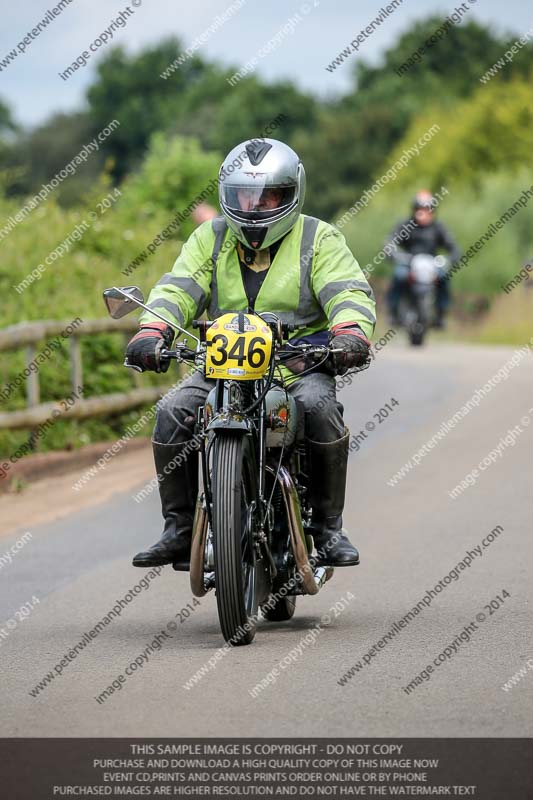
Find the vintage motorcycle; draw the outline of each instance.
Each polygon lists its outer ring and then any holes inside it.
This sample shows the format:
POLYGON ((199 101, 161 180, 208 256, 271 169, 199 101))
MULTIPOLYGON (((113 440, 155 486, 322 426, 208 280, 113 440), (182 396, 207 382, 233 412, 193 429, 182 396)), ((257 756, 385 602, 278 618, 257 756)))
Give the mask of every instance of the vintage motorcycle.
MULTIPOLYGON (((147 310, 196 343, 194 350, 183 341, 176 344, 174 350, 162 350, 162 357, 190 363, 204 370, 206 377, 213 380, 213 387, 204 406, 200 408, 195 429, 201 470, 201 479, 193 526, 190 566, 191 592, 198 598, 215 588, 219 621, 224 639, 232 645, 250 644, 255 636, 259 610, 268 621, 288 620, 293 616, 297 595, 316 594, 333 573, 333 567, 318 565, 311 530, 312 510, 308 496, 307 477, 307 456, 303 431, 303 418, 287 388, 292 375, 283 364, 296 358, 316 369, 335 351, 331 347, 292 343, 286 340, 296 327, 281 321, 275 313, 226 313, 213 321, 195 320, 191 326, 201 334, 198 338, 153 310, 147 310)), ((103 292, 109 314, 116 320, 138 307, 147 308, 138 287, 114 287, 103 292)), ((349 371, 357 372, 369 366, 370 359, 362 366, 349 371)))
POLYGON ((402 261, 401 266, 407 271, 407 281, 399 303, 399 316, 400 324, 407 332, 411 346, 422 346, 428 330, 433 324, 435 313, 435 294, 437 279, 447 263, 446 259, 443 255, 434 256, 427 254, 412 255, 408 262, 402 261))

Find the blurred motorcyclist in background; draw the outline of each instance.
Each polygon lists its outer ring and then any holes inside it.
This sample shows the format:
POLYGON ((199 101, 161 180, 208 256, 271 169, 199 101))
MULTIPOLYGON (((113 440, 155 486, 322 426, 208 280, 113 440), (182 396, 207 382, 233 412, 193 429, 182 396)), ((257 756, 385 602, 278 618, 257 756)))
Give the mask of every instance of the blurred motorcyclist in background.
POLYGON ((435 256, 442 250, 446 251, 449 260, 446 265, 439 267, 436 290, 434 327, 443 329, 445 315, 450 303, 450 291, 447 276, 448 269, 459 260, 461 253, 456 243, 446 227, 435 219, 435 207, 437 203, 432 193, 426 190, 419 190, 413 199, 411 217, 399 223, 388 237, 385 245, 392 254, 394 269, 391 283, 387 295, 387 300, 391 324, 398 325, 398 313, 400 300, 409 280, 409 263, 411 257, 422 253, 435 256))

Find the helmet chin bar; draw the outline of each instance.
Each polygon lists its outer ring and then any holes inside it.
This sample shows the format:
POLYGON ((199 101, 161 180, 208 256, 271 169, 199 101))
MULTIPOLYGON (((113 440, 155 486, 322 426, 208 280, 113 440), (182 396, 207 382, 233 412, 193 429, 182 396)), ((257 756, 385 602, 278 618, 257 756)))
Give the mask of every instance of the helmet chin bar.
POLYGON ((253 250, 260 250, 268 231, 268 227, 248 226, 242 226, 241 230, 249 245, 253 250))

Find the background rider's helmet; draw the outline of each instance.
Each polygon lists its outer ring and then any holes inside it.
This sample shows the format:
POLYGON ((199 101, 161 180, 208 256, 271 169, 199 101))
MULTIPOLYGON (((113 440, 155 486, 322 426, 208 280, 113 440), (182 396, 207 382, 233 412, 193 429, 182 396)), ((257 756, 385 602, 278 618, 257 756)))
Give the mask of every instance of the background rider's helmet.
POLYGON ((233 149, 224 160, 219 173, 219 198, 222 212, 233 232, 245 246, 255 250, 269 247, 292 229, 301 213, 305 195, 305 170, 297 154, 287 144, 271 139, 257 139, 243 142, 233 149))
POLYGON ((413 212, 422 209, 428 210, 433 212, 436 204, 435 199, 430 191, 426 190, 419 190, 416 194, 412 202, 412 208, 413 212))
POLYGON ((436 203, 432 193, 426 190, 419 190, 413 199, 412 208, 412 217, 415 221, 417 225, 424 227, 432 224, 434 217, 434 210, 436 203))

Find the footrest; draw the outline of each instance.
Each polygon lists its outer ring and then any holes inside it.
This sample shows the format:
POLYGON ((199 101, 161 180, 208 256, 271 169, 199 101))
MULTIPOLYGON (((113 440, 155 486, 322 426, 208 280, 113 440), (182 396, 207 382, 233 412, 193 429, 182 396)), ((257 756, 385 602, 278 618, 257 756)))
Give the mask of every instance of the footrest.
POLYGON ((172 566, 175 571, 179 571, 188 572, 190 571, 190 562, 188 561, 177 561, 172 563, 172 566))

